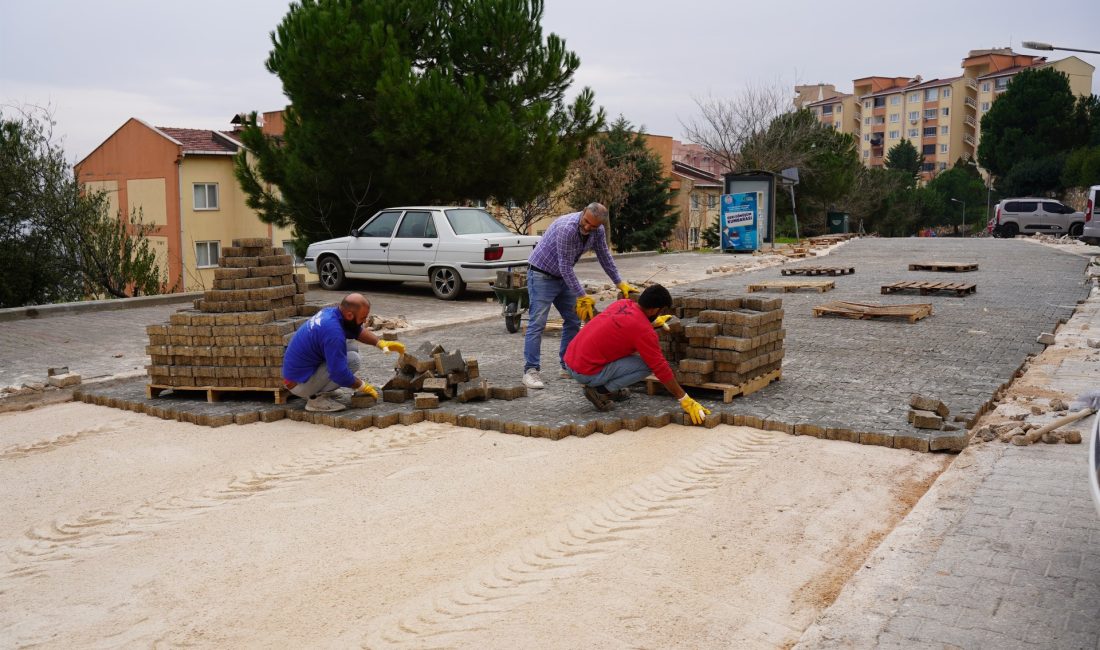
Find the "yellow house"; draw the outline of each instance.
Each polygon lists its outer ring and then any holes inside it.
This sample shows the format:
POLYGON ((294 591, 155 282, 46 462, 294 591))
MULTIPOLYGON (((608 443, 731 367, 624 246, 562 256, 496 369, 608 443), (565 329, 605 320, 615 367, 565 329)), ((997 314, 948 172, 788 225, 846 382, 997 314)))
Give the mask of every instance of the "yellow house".
POLYGON ((86 189, 108 191, 112 210, 127 215, 140 210, 143 222, 154 227, 149 237, 162 269, 167 269, 167 286, 177 292, 211 289, 222 248, 230 246, 233 239, 263 237, 272 239, 274 245, 290 249, 291 231, 263 223, 245 201, 245 196, 234 175, 234 158, 243 147, 232 132, 152 126, 136 118, 131 118, 75 166, 76 178, 86 189))

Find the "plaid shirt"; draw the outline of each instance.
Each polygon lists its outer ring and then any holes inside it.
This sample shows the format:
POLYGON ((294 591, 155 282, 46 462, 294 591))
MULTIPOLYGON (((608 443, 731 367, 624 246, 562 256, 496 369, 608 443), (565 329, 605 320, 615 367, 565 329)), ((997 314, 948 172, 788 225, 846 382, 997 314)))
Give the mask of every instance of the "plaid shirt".
POLYGON ((587 235, 580 235, 579 224, 582 213, 578 212, 559 217, 550 226, 544 234, 529 258, 529 264, 545 272, 561 277, 578 298, 586 293, 575 273, 574 266, 584 251, 594 250, 602 267, 614 284, 618 285, 622 280, 612 258, 606 242, 605 228, 602 224, 587 235))

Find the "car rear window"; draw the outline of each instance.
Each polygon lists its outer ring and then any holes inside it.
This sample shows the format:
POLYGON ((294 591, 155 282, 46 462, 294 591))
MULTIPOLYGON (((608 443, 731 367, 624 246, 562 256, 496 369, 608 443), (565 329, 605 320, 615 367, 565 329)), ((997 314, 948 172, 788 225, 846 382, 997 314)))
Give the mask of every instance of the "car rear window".
POLYGON ((434 238, 437 236, 430 212, 416 211, 408 211, 405 215, 395 237, 400 238, 434 238))
POLYGON ((446 210, 447 219, 452 229, 456 235, 483 234, 507 234, 511 232, 483 210, 472 208, 459 208, 446 210))
POLYGON ((1026 213, 1035 212, 1038 207, 1038 202, 1032 201, 1014 201, 1006 204, 1005 211, 1012 212, 1019 212, 1026 213))

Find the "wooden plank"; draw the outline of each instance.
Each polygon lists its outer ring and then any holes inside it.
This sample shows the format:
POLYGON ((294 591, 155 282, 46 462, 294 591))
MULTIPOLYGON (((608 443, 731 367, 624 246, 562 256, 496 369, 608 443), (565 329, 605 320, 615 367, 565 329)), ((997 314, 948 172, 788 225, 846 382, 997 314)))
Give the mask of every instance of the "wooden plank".
POLYGON ((895 317, 906 318, 911 323, 933 314, 932 305, 928 303, 919 303, 896 305, 878 305, 837 301, 812 308, 814 316, 833 315, 839 315, 856 319, 864 319, 884 317, 895 317))
POLYGON ((191 392, 205 392, 207 401, 211 403, 221 401, 223 392, 252 392, 273 393, 275 404, 285 404, 290 394, 288 390, 282 388, 260 387, 222 387, 200 386, 172 386, 157 384, 150 384, 146 386, 146 399, 156 398, 166 390, 170 390, 174 392, 186 391, 191 392))
POLYGON ((781 274, 787 276, 796 275, 813 276, 826 275, 830 276, 845 275, 854 273, 855 267, 828 267, 806 266, 786 269, 781 269, 781 274))
MULTIPOLYGON (((735 385, 709 382, 698 384, 685 383, 681 382, 681 387, 721 392, 724 403, 730 403, 734 397, 741 395, 749 395, 762 389, 782 377, 782 369, 777 369, 743 383, 735 385)), ((656 395, 658 390, 663 388, 663 384, 652 375, 646 377, 646 389, 648 395, 656 395)))
POLYGON ((795 291, 802 288, 811 289, 821 292, 832 290, 835 286, 835 281, 829 280, 767 280, 747 285, 747 290, 749 293, 769 289, 781 289, 784 293, 795 291))

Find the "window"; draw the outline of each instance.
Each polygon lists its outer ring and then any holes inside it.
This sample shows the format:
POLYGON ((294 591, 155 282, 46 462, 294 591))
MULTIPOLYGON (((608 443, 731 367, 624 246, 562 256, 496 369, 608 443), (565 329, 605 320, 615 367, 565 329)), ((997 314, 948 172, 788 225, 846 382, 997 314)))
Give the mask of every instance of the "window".
POLYGON ((990 90, 990 83, 988 82, 983 82, 981 85, 981 91, 984 92, 989 92, 990 90))
POLYGON ((922 132, 922 137, 933 137, 937 134, 937 130, 935 126, 925 127, 922 132))
POLYGON ((881 125, 885 123, 885 117, 883 116, 875 116, 874 118, 873 116, 872 124, 877 125, 881 125))
POLYGON ((863 156, 864 158, 868 158, 870 153, 868 149, 867 151, 866 148, 863 152, 863 156))
POLYGON ((989 111, 990 107, 990 102, 986 101, 988 102, 982 102, 981 105, 981 110, 983 113, 989 111))
POLYGON ((215 183, 197 183, 193 185, 194 201, 194 210, 219 210, 218 195, 218 185, 215 183))
POLYGON ((696 227, 690 227, 689 230, 689 248, 698 248, 699 244, 699 229, 696 227))
POLYGON ((949 132, 949 126, 945 125, 940 127, 940 134, 943 135, 947 135, 949 132))
POLYGON ((293 256, 293 264, 296 266, 300 266, 304 265, 304 261, 302 257, 297 254, 293 240, 282 240, 282 247, 285 254, 293 256))
POLYGON ((942 107, 944 108, 940 109, 942 116, 946 116, 945 117, 949 115, 949 107, 942 107))
POLYGON ((1009 84, 1011 77, 1001 77, 996 79, 995 84, 996 90, 1000 91, 1006 89, 1009 84))
POLYGON ((873 101, 874 108, 878 108, 885 107, 885 97, 875 97, 873 101))
POLYGON ((924 119, 928 120, 937 119, 937 109, 926 109, 924 112, 924 119))
POLYGON ((914 92, 909 94, 908 101, 911 103, 918 103, 921 97, 919 92, 914 92))
POLYGON ((900 131, 896 130, 894 130, 889 132, 888 137, 892 139, 896 139, 900 137, 900 131))
POLYGON ((436 238, 437 234, 432 217, 431 212, 423 211, 408 211, 405 215, 396 234, 396 238, 436 238))
POLYGON ((901 96, 899 95, 895 95, 890 97, 890 104, 893 105, 899 105, 901 100, 901 96))
POLYGON ((821 113, 824 115, 831 115, 833 112, 833 106, 831 105, 821 106, 821 113))
POLYGON ((934 155, 936 146, 934 144, 922 145, 922 155, 928 156, 930 155, 934 155))
POLYGON ((945 170, 947 166, 947 162, 940 162, 936 165, 937 170, 941 171, 945 170))
POLYGON ((945 98, 949 98, 951 95, 951 89, 949 88, 944 88, 942 92, 942 97, 945 98))
POLYGON ((217 267, 220 255, 220 241, 203 241, 201 242, 196 242, 196 266, 199 268, 217 267))
POLYGON ((908 131, 908 137, 911 138, 915 138, 919 136, 919 130, 914 128, 910 128, 908 131))
POLYGON ((389 238, 392 234, 400 215, 399 211, 391 211, 389 212, 382 212, 366 223, 360 230, 360 236, 367 237, 376 237, 389 238))
POLYGON ((863 137, 864 141, 870 141, 870 133, 865 133, 863 137))
POLYGON ((869 100, 865 100, 864 103, 864 108, 871 108, 871 101, 869 100))
POLYGON ((835 108, 835 112, 837 113, 841 113, 842 111, 843 106, 841 105, 836 105, 835 108))
POLYGON ((922 164, 921 170, 925 172, 930 172, 934 171, 935 167, 935 163, 930 162, 926 162, 922 164))
POLYGON ((899 114, 897 113, 891 113, 889 117, 889 121, 892 123, 897 123, 899 120, 899 114))
POLYGON ((941 154, 949 152, 948 151, 948 144, 944 143, 939 145, 939 151, 941 154))
POLYGON ((1009 202, 1005 204, 1004 210, 1008 212, 1019 212, 1028 213, 1035 212, 1038 208, 1039 203, 1035 201, 1017 201, 1015 202, 1009 202))
POLYGON ((446 210, 447 221, 456 235, 477 234, 514 234, 483 210, 458 208, 446 210))
POLYGON ((919 111, 911 111, 908 115, 910 120, 912 121, 916 121, 919 119, 920 115, 919 111))
POLYGON ((707 195, 707 200, 708 208, 713 209, 717 207, 718 196, 714 194, 707 195))
POLYGON ((870 125, 871 123, 871 119, 870 117, 866 117, 865 119, 864 117, 864 124, 866 125, 870 125))
POLYGON ((690 195, 691 203, 691 209, 698 210, 700 204, 699 200, 699 196, 697 193, 693 193, 690 195))
POLYGON ((938 101, 939 97, 939 88, 930 88, 925 90, 924 97, 925 102, 931 102, 938 101))
POLYGON ((1051 214, 1070 214, 1074 211, 1067 208, 1060 203, 1043 201, 1042 205, 1044 211, 1051 214))

